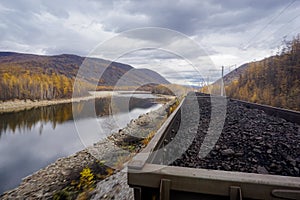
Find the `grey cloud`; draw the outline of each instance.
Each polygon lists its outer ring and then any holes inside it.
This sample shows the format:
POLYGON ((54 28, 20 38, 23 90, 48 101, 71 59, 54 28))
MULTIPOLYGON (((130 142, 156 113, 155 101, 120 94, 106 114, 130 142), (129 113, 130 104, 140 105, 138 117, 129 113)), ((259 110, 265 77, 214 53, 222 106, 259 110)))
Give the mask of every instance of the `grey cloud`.
POLYGON ((57 17, 62 19, 64 18, 68 18, 69 16, 69 15, 68 11, 63 9, 63 7, 59 6, 57 6, 57 2, 55 1, 43 1, 43 5, 44 5, 46 10, 53 15, 57 17))
POLYGON ((2 34, 0 45, 1 50, 7 50, 37 52, 37 48, 47 54, 68 53, 77 53, 83 55, 87 54, 95 43, 95 38, 91 38, 89 34, 84 35, 70 26, 83 26, 78 28, 84 30, 94 23, 97 23, 96 19, 99 9, 93 1, 89 5, 84 2, 63 1, 33 1, 35 0, 21 1, 16 1, 0 1, 1 7, 5 8, 3 12, 0 12, 0 16, 2 20, 2 26, 0 26, 0 30, 2 34), (85 16, 88 20, 86 24, 81 24, 75 21, 77 16, 80 20, 80 15, 85 16), (65 24, 67 23, 71 23, 69 17, 74 17, 73 24, 65 24), (5 44, 10 44, 9 47, 5 44))
POLYGON ((141 50, 128 54, 126 59, 134 60, 139 60, 143 63, 144 63, 146 58, 148 60, 157 59, 157 60, 164 59, 174 59, 179 57, 175 55, 170 52, 167 52, 163 50, 155 49, 143 49, 145 50, 141 50))
MULTIPOLYGON (((71 53, 86 55, 99 43, 121 32, 132 28, 151 27, 161 27, 175 30, 195 39, 203 49, 201 56, 208 55, 204 61, 210 67, 209 56, 213 57, 219 65, 241 63, 258 56, 267 56, 264 54, 279 45, 283 37, 287 35, 289 39, 297 33, 300 21, 300 17, 289 23, 292 18, 296 17, 300 11, 300 2, 296 1, 287 10, 280 14, 283 9, 293 1, 291 0, 286 1, 280 0, 210 0, 201 1, 193 0, 179 1, 163 0, 159 1, 117 0, 108 1, 88 0, 84 1, 78 0, 68 0, 64 1, 58 0, 47 1, 37 0, 14 0, 2 0, 0 4, 0 29, 1 33, 0 46, 1 51, 8 50, 35 53, 52 54, 71 53), (248 45, 250 49, 241 53, 241 48, 248 45), (276 18, 269 26, 268 23, 275 17, 276 18), (268 25, 263 32, 259 33, 267 24, 268 25), (256 37, 251 39, 258 33, 256 37)), ((127 35, 127 40, 119 40, 111 51, 117 51, 134 42, 141 44, 161 43, 169 45, 179 51, 183 49, 183 55, 192 58, 199 56, 199 52, 195 52, 176 35, 164 34, 163 30, 160 34, 148 31, 137 34, 127 35)), ((176 66, 177 62, 183 59, 169 52, 142 51, 138 53, 127 54, 123 59, 129 64, 161 70, 167 75, 167 70, 159 67, 169 65, 176 66)))
POLYGON ((268 9, 277 8, 287 4, 290 1, 274 0, 263 0, 265 1, 257 0, 242 0, 244 1, 236 0, 225 0, 227 1, 221 0, 211 0, 212 4, 219 5, 223 6, 222 7, 222 8, 231 9, 235 9, 252 8, 258 10, 262 10, 266 11, 268 9))
POLYGON ((212 29, 220 29, 225 28, 225 31, 230 26, 232 28, 236 26, 247 25, 263 18, 268 17, 288 3, 289 2, 278 0, 255 1, 249 0, 245 1, 235 0, 226 1, 220 0, 198 1, 177 1, 175 2, 170 0, 168 1, 160 1, 159 3, 155 1, 130 1, 127 3, 121 5, 123 13, 130 13, 134 16, 136 15, 137 19, 130 22, 133 24, 128 24, 126 20, 123 19, 121 14, 119 20, 114 19, 113 21, 103 21, 104 25, 113 27, 118 31, 123 31, 129 28, 139 27, 141 24, 137 23, 139 15, 145 15, 149 19, 142 25, 147 26, 158 26, 173 29, 189 35, 198 34, 203 30, 208 31, 212 29))

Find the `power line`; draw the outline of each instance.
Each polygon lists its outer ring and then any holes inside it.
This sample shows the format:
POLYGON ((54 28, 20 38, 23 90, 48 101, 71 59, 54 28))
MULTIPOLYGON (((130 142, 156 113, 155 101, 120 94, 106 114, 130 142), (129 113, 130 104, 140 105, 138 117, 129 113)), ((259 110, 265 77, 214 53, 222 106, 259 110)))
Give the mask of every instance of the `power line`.
MULTIPOLYGON (((290 23, 299 17, 300 17, 300 14, 297 15, 291 19, 286 23, 278 28, 277 30, 268 35, 269 36, 264 37, 258 41, 257 41, 251 44, 255 44, 265 39, 269 38, 273 35, 278 32, 284 27, 285 27, 290 23)), ((289 34, 284 34, 287 36, 292 32, 289 32, 289 34)))
POLYGON ((274 17, 259 31, 251 38, 250 39, 247 43, 243 49, 245 49, 249 47, 252 41, 253 40, 262 32, 272 23, 286 11, 290 6, 296 2, 296 0, 294 0, 291 2, 283 9, 274 17))
MULTIPOLYGON (((294 31, 299 30, 300 30, 300 27, 299 25, 298 27, 289 32, 286 36, 288 36, 294 32, 294 31)), ((300 31, 297 33, 299 34, 300 31)))
MULTIPOLYGON (((300 17, 300 14, 299 14, 295 16, 286 23, 279 28, 275 31, 270 34, 262 39, 260 40, 263 40, 265 38, 269 38, 280 30, 284 27, 285 27, 290 23, 299 17, 300 17)), ((291 33, 290 31, 288 35, 291 33)), ((293 31, 296 30, 295 28, 293 31)), ((257 43, 256 41, 254 44, 257 43)))

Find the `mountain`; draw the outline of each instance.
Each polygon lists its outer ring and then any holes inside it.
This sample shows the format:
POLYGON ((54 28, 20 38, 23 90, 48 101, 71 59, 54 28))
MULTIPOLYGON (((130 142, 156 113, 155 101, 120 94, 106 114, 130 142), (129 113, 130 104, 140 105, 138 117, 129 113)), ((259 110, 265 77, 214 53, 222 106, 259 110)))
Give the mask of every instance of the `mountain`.
POLYGON ((260 61, 244 64, 235 72, 230 73, 224 77, 224 83, 227 96, 234 98, 257 103, 265 104, 277 107, 296 110, 300 111, 300 35, 292 41, 290 41, 279 55, 269 57, 260 61))
POLYGON ((92 84, 97 85, 102 89, 111 88, 116 85, 120 85, 125 88, 127 87, 144 85, 144 83, 165 84, 170 84, 167 80, 157 73, 148 69, 136 69, 129 65, 96 58, 88 58, 75 55, 66 54, 50 56, 46 56, 11 52, 0 52, 0 100, 19 99, 32 99, 32 100, 64 98, 68 98, 72 96, 72 88, 79 69, 84 64, 84 76, 80 77, 83 84, 90 88, 92 84), (98 74, 102 74, 101 78, 98 74))

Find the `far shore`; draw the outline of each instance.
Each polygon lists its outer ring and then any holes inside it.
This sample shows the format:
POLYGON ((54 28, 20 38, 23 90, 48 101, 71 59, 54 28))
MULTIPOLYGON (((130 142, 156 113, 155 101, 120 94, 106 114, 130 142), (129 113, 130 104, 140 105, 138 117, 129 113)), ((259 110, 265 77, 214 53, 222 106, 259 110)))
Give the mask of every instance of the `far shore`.
MULTIPOLYGON (((91 91, 89 96, 80 97, 65 99, 44 100, 40 100, 40 101, 36 100, 32 101, 33 100, 17 100, 19 99, 2 102, 0 100, 0 113, 19 112, 17 111, 27 110, 36 107, 40 107, 52 105, 53 105, 76 102, 85 101, 93 99, 104 98, 110 97, 114 95, 123 94, 133 93, 150 94, 150 92, 144 91, 93 91, 92 93, 91 91)), ((159 95, 160 97, 167 98, 171 98, 172 96, 163 95, 159 95)))

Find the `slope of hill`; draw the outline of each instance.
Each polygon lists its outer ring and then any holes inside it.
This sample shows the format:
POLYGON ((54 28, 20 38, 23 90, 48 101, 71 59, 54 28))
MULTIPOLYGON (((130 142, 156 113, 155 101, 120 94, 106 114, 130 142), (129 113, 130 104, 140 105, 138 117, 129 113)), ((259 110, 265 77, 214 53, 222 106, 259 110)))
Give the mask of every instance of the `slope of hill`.
POLYGON ((245 72, 249 65, 249 63, 248 63, 241 65, 241 66, 234 70, 233 70, 229 73, 225 75, 223 79, 224 85, 228 85, 234 81, 238 80, 240 76, 241 75, 245 72))
POLYGON ((300 38, 299 36, 288 44, 284 51, 281 55, 273 56, 257 62, 249 63, 243 73, 240 74, 238 78, 233 79, 229 76, 224 76, 225 87, 227 96, 238 99, 279 107, 296 110, 300 110, 300 38))
POLYGON ((10 52, 0 52, 0 100, 21 99, 26 99, 39 100, 48 99, 67 98, 71 97, 73 84, 80 66, 83 64, 89 66, 84 77, 81 77, 84 82, 81 83, 89 87, 93 84, 104 87, 110 87, 115 86, 122 78, 122 86, 131 86, 142 85, 145 81, 157 84, 168 84, 169 82, 156 72, 146 69, 136 69, 129 65, 96 58, 87 58, 74 55, 70 55, 66 54, 53 56, 45 56, 29 54, 25 54, 10 52), (103 73, 101 78, 96 76, 98 73, 103 73), (105 68, 109 63, 110 65, 105 70, 105 68))

